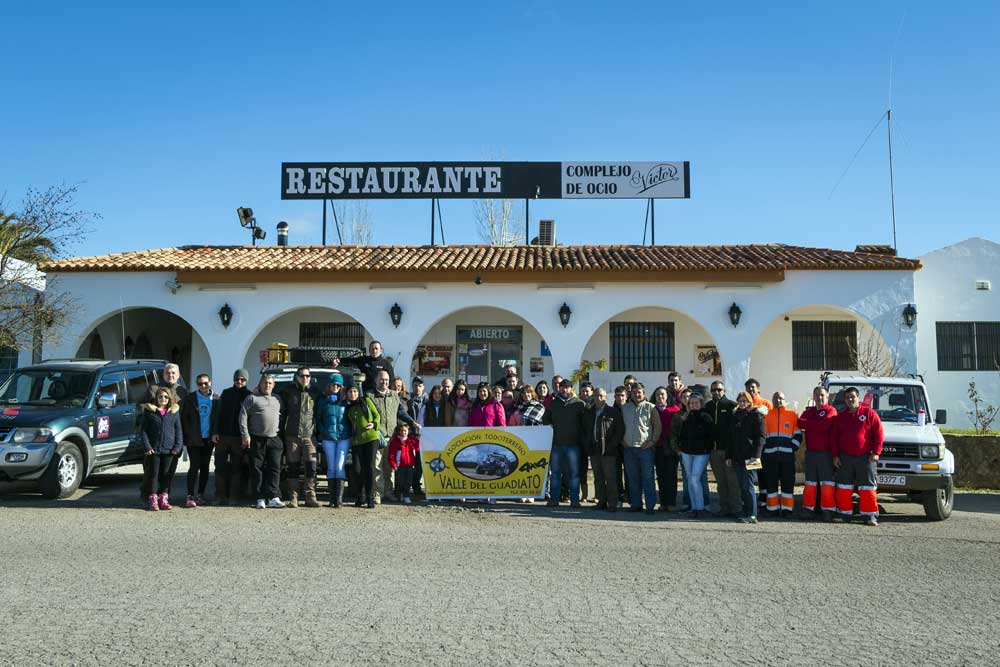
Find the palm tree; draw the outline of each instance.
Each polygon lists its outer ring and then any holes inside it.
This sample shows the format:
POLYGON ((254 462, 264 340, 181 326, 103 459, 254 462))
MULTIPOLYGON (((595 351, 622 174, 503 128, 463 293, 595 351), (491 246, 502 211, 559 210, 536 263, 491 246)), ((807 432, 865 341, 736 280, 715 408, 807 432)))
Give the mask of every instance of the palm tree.
POLYGON ((4 260, 15 259, 32 264, 53 258, 56 253, 55 243, 47 237, 38 233, 34 225, 17 220, 14 214, 7 214, 0 210, 0 255, 4 260))

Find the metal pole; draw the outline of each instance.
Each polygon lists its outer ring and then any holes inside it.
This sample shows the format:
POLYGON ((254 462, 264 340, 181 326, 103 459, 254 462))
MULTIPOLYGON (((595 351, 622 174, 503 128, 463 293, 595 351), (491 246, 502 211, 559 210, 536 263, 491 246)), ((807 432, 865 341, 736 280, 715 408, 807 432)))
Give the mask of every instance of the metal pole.
POLYGON ((443 226, 443 217, 440 205, 440 200, 437 200, 437 205, 438 223, 442 245, 447 245, 444 233, 443 226))
POLYGON ((530 227, 529 222, 530 218, 529 213, 529 199, 525 197, 525 241, 524 241, 526 245, 530 243, 530 227))
POLYGON ((335 206, 330 202, 330 208, 333 213, 334 220, 338 235, 339 245, 344 245, 343 238, 341 228, 335 206))
POLYGON ((893 249, 897 251, 897 241, 895 216, 894 195, 893 165, 892 148, 891 119, 891 107, 887 112, 888 146, 890 184, 891 210, 893 233, 893 249))
POLYGON ((655 200, 651 198, 650 201, 651 241, 651 245, 655 245, 655 200))
POLYGON ((322 245, 325 246, 327 237, 327 201, 329 200, 324 199, 323 202, 322 229, 322 245))
POLYGON ((435 245, 435 200, 436 199, 432 198, 431 203, 431 239, 430 243, 432 247, 435 245))

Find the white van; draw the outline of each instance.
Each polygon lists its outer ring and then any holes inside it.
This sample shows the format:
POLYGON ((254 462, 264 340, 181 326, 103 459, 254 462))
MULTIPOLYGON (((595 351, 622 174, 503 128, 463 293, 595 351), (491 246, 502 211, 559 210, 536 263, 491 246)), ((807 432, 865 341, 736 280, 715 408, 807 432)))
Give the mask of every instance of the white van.
POLYGON ((925 384, 917 378, 844 377, 830 376, 827 380, 831 402, 838 411, 846 410, 842 392, 850 386, 859 389, 861 402, 867 404, 879 414, 884 428, 884 447, 877 465, 877 486, 880 493, 907 495, 911 501, 921 503, 928 518, 935 520, 943 520, 949 517, 953 509, 955 464, 953 454, 947 448, 938 426, 946 423, 946 410, 937 410, 932 419, 925 384))

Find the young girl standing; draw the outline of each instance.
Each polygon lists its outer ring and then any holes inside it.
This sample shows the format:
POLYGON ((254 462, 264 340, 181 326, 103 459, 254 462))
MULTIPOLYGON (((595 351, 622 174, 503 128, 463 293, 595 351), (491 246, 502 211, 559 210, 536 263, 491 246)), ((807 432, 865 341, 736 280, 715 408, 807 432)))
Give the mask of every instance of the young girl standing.
POLYGON ((449 400, 451 404, 451 426, 462 427, 469 425, 469 416, 472 405, 472 401, 468 394, 467 385, 465 381, 459 380, 455 385, 449 400))
POLYGON ((419 442, 410 432, 409 425, 399 421, 389 446, 390 467, 395 471, 396 493, 404 505, 412 502, 410 493, 419 451, 419 442))

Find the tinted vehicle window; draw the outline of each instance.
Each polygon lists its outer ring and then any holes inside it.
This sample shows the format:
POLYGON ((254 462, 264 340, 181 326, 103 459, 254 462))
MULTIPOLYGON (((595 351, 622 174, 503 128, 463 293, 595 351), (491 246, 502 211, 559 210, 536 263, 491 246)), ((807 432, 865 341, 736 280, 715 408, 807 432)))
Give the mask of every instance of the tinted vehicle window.
POLYGON ((88 393, 94 382, 94 372, 39 369, 25 369, 14 372, 0 389, 0 402, 43 405, 57 405, 67 407, 82 407, 86 402, 88 393))
POLYGON ((125 382, 125 374, 121 371, 106 373, 100 378, 98 388, 96 392, 98 396, 102 394, 111 393, 115 394, 117 398, 117 403, 121 403, 127 400, 127 390, 125 382))
POLYGON ((127 399, 129 403, 138 403, 144 400, 147 393, 148 387, 146 378, 147 374, 145 370, 138 369, 127 371, 126 375, 127 387, 127 399))

